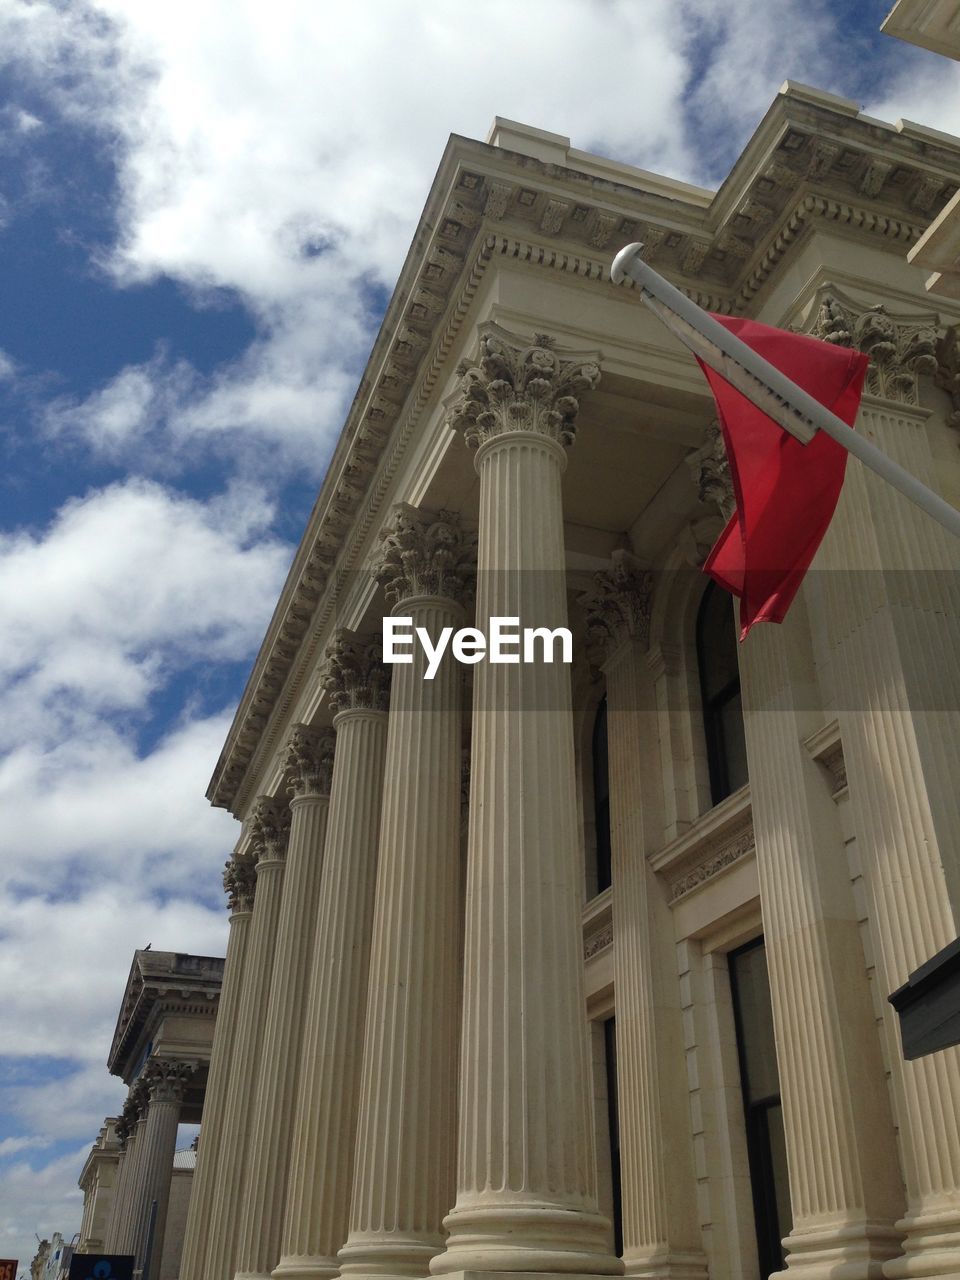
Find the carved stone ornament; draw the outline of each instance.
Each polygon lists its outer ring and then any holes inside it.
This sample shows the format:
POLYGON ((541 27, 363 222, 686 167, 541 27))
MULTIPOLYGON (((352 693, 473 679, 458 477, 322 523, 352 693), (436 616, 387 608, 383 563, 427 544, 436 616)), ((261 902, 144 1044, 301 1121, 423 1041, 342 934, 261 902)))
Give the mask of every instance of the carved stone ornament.
POLYGON ((600 662, 627 639, 635 640, 646 646, 649 642, 651 608, 654 584, 654 572, 642 566, 628 551, 618 550, 613 553, 611 568, 595 574, 593 588, 579 597, 586 614, 588 642, 600 662))
POLYGON ((448 423, 463 434, 467 445, 474 448, 493 438, 512 432, 527 431, 546 436, 568 447, 576 437, 574 421, 580 408, 579 396, 600 383, 599 353, 576 353, 557 349, 553 338, 537 333, 532 340, 513 334, 492 323, 481 326, 480 353, 477 365, 462 363, 458 369, 460 381, 448 407, 448 423))
POLYGON ((142 1078, 149 1092, 150 1102, 180 1102, 192 1077, 198 1068, 197 1062, 186 1062, 177 1060, 156 1058, 149 1061, 143 1071, 142 1078))
POLYGON ((246 911, 252 910, 255 895, 256 879, 255 861, 249 857, 238 857, 235 853, 225 864, 223 876, 223 887, 228 899, 228 907, 231 912, 246 911))
POLYGON ((715 418, 708 426, 704 445, 686 456, 685 460, 695 481, 700 501, 714 504, 726 521, 731 518, 735 509, 735 498, 730 470, 720 424, 715 418))
POLYGON ((919 376, 937 374, 938 317, 934 314, 923 316, 889 313, 883 304, 865 307, 828 284, 820 300, 812 331, 813 335, 825 341, 864 352, 870 359, 865 389, 867 394, 915 406, 919 405, 919 376))
POLYGON ((255 802, 250 818, 251 843, 256 853, 258 862, 281 859, 285 856, 290 827, 290 810, 286 802, 276 797, 268 796, 260 796, 255 802))
POLYGON ((410 597, 424 595, 466 602, 472 593, 476 572, 476 534, 461 527, 459 514, 442 510, 435 515, 405 504, 397 504, 381 534, 381 542, 371 567, 390 604, 395 605, 410 597))
POLYGON ((675 901, 695 889, 755 850, 755 839, 752 821, 748 822, 714 843, 710 844, 698 863, 672 882, 670 888, 670 900, 675 901))
POLYGON ((951 400, 952 410, 948 415, 947 420, 950 426, 960 429, 960 342, 956 325, 947 329, 937 348, 937 370, 935 376, 935 384, 947 393, 951 400))
POLYGON ((390 674, 382 659, 382 642, 380 636, 359 636, 341 628, 328 647, 320 675, 320 683, 333 709, 337 711, 353 709, 387 710, 389 700, 390 674))
POLYGON ((329 796, 331 790, 336 734, 332 728, 317 728, 300 724, 293 727, 287 748, 285 764, 290 774, 290 793, 297 796, 311 795, 318 796, 329 796))

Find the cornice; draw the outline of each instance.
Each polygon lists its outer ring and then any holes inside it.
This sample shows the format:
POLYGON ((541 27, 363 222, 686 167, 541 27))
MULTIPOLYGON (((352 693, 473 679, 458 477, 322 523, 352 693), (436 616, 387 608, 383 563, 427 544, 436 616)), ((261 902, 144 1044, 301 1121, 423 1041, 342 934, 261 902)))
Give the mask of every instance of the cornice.
POLYGON ((960 142, 915 126, 892 126, 858 115, 855 105, 795 85, 779 96, 711 202, 706 192, 568 150, 563 165, 455 136, 451 137, 318 497, 207 791, 210 801, 241 816, 256 791, 263 768, 280 748, 284 726, 319 657, 350 576, 362 553, 437 382, 450 372, 447 360, 485 272, 497 259, 574 275, 596 288, 609 288, 609 264, 614 248, 633 239, 646 243, 648 260, 705 308, 723 312, 746 311, 793 245, 818 218, 874 235, 902 256, 956 187, 960 142))

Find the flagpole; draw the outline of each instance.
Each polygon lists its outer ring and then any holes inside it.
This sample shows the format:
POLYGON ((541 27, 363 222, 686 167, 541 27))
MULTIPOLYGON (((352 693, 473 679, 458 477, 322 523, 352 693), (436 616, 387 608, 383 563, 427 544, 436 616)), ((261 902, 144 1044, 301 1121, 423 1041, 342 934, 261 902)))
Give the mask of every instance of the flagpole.
POLYGON ((960 512, 802 389, 651 268, 639 256, 644 245, 635 242, 621 249, 611 265, 611 280, 618 284, 627 276, 639 286, 642 299, 680 341, 803 444, 808 444, 820 429, 955 536, 960 537, 960 512))

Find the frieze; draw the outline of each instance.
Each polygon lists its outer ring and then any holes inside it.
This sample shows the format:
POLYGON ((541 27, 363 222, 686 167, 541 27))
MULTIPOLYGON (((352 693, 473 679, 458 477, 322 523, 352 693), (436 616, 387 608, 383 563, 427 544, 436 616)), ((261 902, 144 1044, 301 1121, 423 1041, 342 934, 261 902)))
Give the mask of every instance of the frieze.
POLYGON ((589 934, 584 938, 583 951, 584 960, 589 960, 602 952, 612 945, 614 937, 612 920, 607 922, 597 931, 589 934))
POLYGON ((676 901, 705 883, 755 850, 754 826, 750 822, 731 833, 710 844, 706 852, 701 852, 700 859, 697 864, 672 881, 670 887, 670 902, 676 901))

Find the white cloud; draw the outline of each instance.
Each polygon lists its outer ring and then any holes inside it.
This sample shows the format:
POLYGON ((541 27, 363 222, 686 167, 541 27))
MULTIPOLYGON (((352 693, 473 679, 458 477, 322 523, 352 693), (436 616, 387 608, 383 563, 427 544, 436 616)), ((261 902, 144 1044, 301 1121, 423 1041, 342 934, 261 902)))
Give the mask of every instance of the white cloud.
POLYGON ((68 1244, 74 1231, 79 1228, 82 1210, 82 1197, 77 1186, 77 1179, 89 1146, 83 1145, 36 1170, 26 1160, 15 1163, 0 1175, 0 1255, 19 1258, 23 1274, 29 1275, 29 1263, 37 1250, 37 1236, 49 1238, 55 1230, 61 1230, 68 1244))

